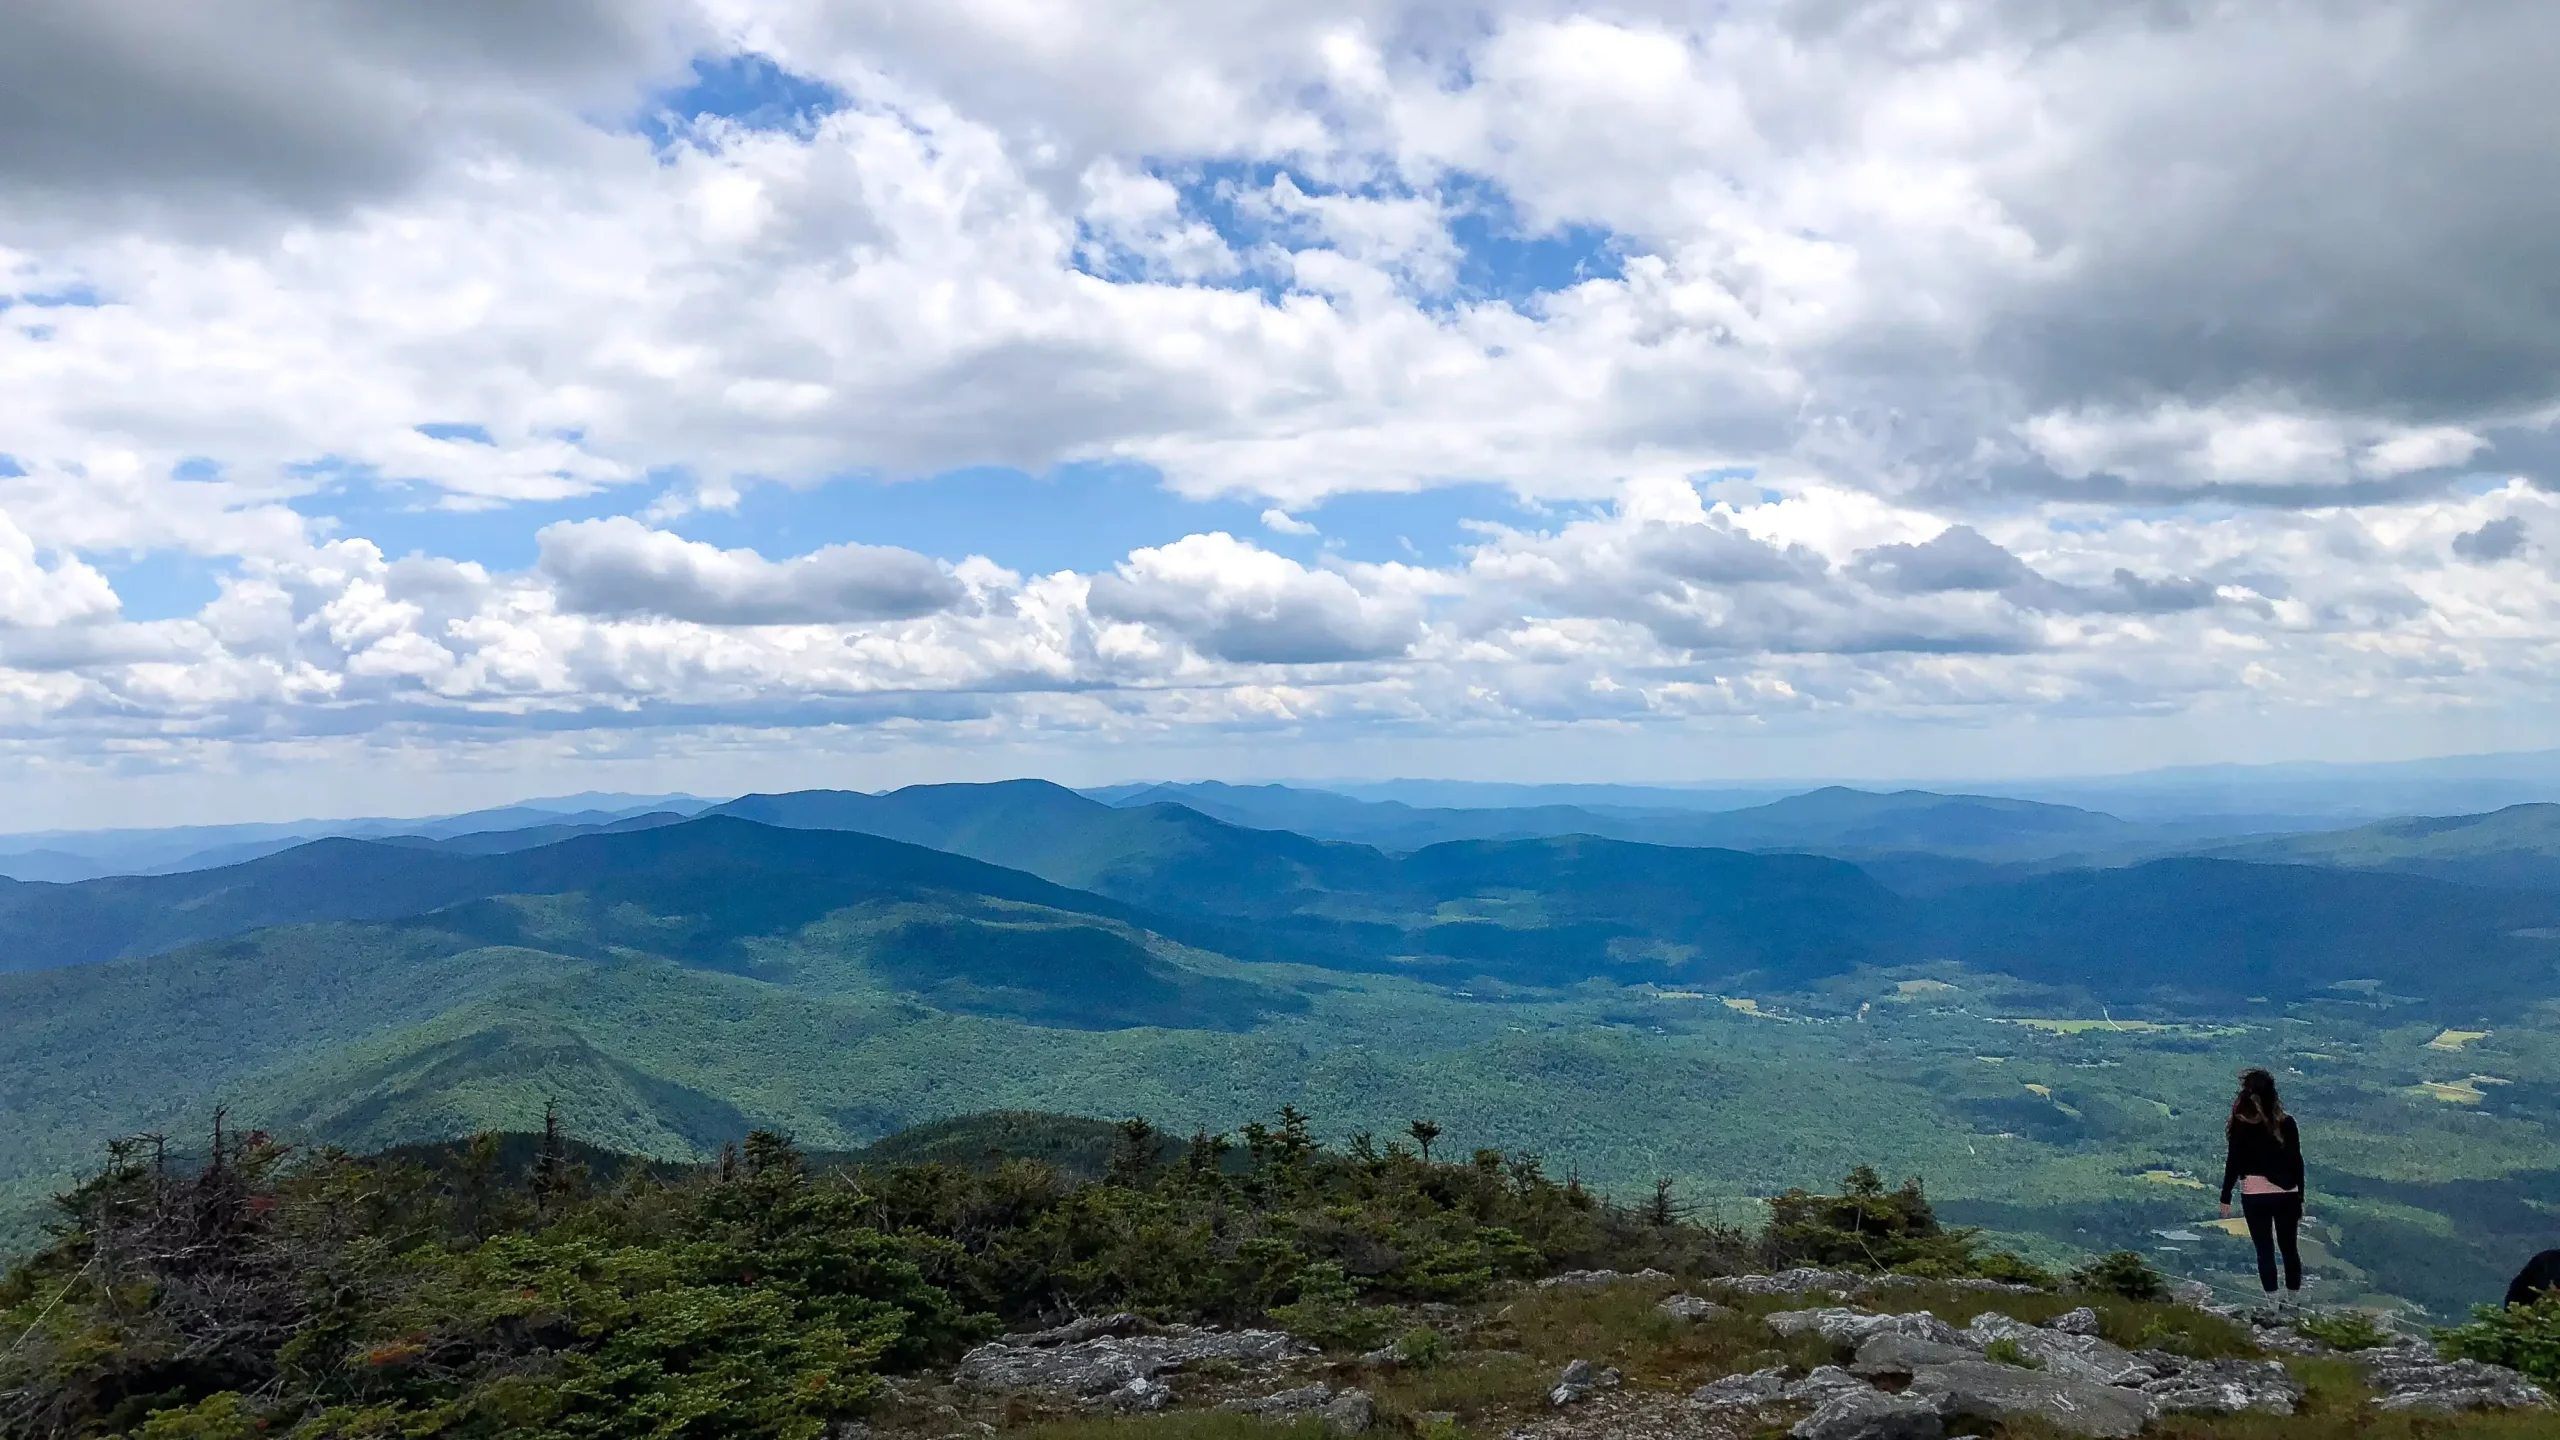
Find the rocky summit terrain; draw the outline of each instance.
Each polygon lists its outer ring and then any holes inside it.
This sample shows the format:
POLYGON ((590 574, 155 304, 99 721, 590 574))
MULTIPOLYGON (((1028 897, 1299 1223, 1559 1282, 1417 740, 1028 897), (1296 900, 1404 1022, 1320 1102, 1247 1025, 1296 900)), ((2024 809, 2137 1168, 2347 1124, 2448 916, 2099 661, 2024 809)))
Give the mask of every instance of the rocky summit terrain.
POLYGON ((1986 1280, 1934 1281, 1799 1269, 1681 1285, 1664 1273, 1573 1272, 1523 1284, 1474 1306, 1411 1306, 1401 1338, 1363 1353, 1325 1347, 1274 1329, 1158 1325, 1129 1312, 1001 1338, 970 1350, 950 1372, 896 1380, 883 1406, 845 1433, 964 1437, 1023 1427, 1190 1435, 1240 1420, 1274 1421, 1306 1434, 1502 1435, 1508 1440, 1793 1436, 1793 1440, 1933 1440, 1964 1435, 2131 1437, 2139 1435, 2560 1434, 2551 1396, 2514 1370, 2440 1356, 2428 1341, 2351 1317, 2376 1342, 2346 1351, 2315 1337, 2321 1318, 2243 1312, 2196 1297, 2145 1302, 1986 1280))

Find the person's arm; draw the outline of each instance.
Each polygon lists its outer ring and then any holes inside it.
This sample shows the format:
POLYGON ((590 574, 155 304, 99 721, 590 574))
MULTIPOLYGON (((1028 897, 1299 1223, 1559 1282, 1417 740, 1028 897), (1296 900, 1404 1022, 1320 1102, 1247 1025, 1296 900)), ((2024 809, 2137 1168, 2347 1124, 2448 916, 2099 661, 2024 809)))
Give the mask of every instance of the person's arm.
POLYGON ((2303 1157, 2299 1130, 2294 1118, 2289 1113, 2283 1120, 2283 1139, 2293 1157, 2295 1188, 2297 1192, 2307 1193, 2307 1168, 2303 1157))
POLYGON ((2220 1207, 2223 1215, 2226 1219, 2230 1212, 2232 1192, 2238 1180, 2238 1162, 2236 1138, 2227 1134, 2226 1145, 2226 1165, 2220 1191, 2220 1207))

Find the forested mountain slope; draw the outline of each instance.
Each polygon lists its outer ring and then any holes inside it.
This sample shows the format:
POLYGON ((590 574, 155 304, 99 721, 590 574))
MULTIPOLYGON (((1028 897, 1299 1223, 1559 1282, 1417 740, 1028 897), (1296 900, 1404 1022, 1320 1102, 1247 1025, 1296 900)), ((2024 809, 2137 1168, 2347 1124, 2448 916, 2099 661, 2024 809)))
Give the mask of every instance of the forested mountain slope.
POLYGON ((2403 872, 2478 884, 2560 891, 2560 803, 2518 804, 2485 814, 2402 818, 2336 831, 2280 837, 2215 848, 2208 853, 2228 858, 2403 872))

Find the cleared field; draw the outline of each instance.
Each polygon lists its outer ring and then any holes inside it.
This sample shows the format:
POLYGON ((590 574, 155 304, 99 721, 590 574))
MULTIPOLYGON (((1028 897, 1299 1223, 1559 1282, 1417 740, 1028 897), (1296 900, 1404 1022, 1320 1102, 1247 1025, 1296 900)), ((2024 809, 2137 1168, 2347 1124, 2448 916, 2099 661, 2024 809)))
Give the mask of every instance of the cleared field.
POLYGON ((2425 1044, 2424 1048, 2449 1053, 2462 1051, 2471 1044, 2487 1037, 2492 1032, 2446 1029, 2425 1044))

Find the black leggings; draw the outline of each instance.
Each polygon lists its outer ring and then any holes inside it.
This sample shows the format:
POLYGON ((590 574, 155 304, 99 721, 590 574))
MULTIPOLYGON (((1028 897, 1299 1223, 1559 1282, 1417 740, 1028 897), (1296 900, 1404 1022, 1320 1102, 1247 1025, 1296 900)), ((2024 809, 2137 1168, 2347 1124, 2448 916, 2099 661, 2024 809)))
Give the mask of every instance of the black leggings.
POLYGON ((2297 1292, 2301 1286, 2301 1265, 2297 1248, 2297 1233, 2302 1214, 2302 1195, 2298 1192, 2283 1194, 2242 1193, 2242 1209, 2255 1248, 2262 1289, 2271 1295, 2277 1288, 2276 1258, 2279 1247, 2283 1258, 2285 1289, 2297 1292))

